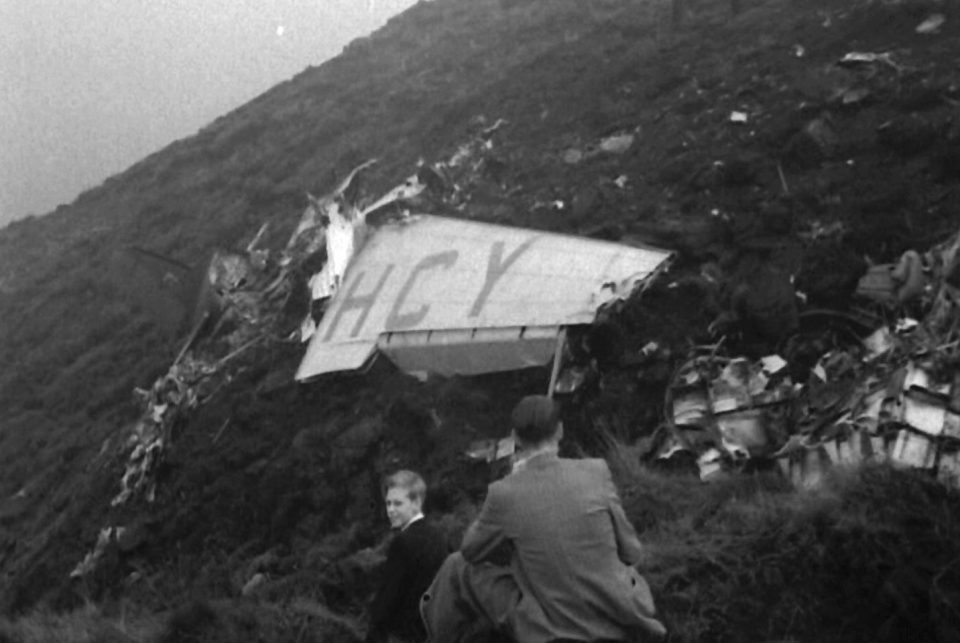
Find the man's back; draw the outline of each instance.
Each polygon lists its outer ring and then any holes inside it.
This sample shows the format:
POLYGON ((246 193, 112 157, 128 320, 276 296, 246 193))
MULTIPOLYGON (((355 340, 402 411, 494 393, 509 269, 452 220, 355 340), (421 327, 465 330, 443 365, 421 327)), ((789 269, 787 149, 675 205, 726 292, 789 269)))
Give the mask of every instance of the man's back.
POLYGON ((529 609, 518 618, 518 640, 535 640, 547 631, 548 638, 565 638, 577 640, 616 639, 624 637, 627 627, 641 627, 656 632, 661 626, 653 619, 654 605, 646 581, 631 567, 640 557, 640 545, 633 528, 625 517, 607 466, 603 460, 568 460, 545 454, 530 459, 524 468, 491 485, 483 511, 476 525, 467 535, 461 548, 465 559, 474 562, 482 560, 504 541, 510 541, 514 548, 513 565, 517 582, 523 592, 534 597, 540 609, 529 609), (523 631, 531 633, 524 639, 523 631))

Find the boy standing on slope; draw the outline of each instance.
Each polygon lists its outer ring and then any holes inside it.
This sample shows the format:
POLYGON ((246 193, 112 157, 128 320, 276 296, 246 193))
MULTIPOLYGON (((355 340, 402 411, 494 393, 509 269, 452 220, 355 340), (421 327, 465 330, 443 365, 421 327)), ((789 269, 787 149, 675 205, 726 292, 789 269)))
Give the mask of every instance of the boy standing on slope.
POLYGON ((388 477, 383 486, 386 511, 392 529, 398 531, 388 546, 382 584, 373 601, 370 617, 370 626, 365 641, 369 643, 382 643, 390 638, 406 642, 422 642, 426 635, 419 613, 419 601, 444 559, 448 551, 442 534, 424 520, 422 509, 426 496, 426 485, 422 477, 413 471, 401 470, 388 477))

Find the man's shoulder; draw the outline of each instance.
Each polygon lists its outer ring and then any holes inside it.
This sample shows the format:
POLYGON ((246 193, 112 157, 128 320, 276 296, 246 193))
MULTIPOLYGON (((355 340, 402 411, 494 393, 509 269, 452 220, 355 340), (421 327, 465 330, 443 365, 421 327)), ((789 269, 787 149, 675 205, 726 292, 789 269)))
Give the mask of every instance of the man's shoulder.
POLYGON ((606 460, 602 458, 561 458, 560 461, 566 463, 577 466, 594 470, 605 470, 609 468, 606 460))
POLYGON ((599 458, 593 458, 571 459, 563 458, 559 461, 563 464, 561 465, 569 468, 578 470, 595 475, 609 475, 609 467, 605 459, 599 458))
POLYGON ((512 474, 492 483, 488 488, 488 495, 499 496, 510 496, 516 489, 532 485, 541 486, 545 478, 551 477, 559 479, 569 477, 564 471, 572 473, 577 477, 586 477, 601 480, 610 478, 610 472, 607 462, 601 458, 558 458, 554 460, 557 465, 540 469, 529 469, 518 474, 512 474))

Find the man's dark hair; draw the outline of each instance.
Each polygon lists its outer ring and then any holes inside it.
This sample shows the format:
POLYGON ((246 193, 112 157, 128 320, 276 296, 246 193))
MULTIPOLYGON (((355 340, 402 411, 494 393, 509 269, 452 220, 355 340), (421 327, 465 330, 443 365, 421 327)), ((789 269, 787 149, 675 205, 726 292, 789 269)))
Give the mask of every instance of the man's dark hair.
POLYGON ((560 420, 560 407, 556 402, 547 396, 539 395, 531 395, 523 398, 514 409, 511 416, 513 428, 518 438, 528 444, 538 444, 552 437, 557 430, 560 420))

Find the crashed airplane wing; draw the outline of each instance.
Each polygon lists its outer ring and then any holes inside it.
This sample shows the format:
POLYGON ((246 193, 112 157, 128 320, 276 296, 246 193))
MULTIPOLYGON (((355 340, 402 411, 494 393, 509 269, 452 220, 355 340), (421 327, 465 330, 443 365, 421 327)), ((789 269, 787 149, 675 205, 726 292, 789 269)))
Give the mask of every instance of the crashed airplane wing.
POLYGON ((592 323, 600 306, 627 296, 669 259, 669 251, 631 246, 552 233, 424 215, 418 215, 385 225, 374 232, 354 259, 310 343, 295 379, 302 381, 326 373, 360 368, 379 350, 405 371, 470 374, 516 369, 550 362, 561 327, 592 323))

